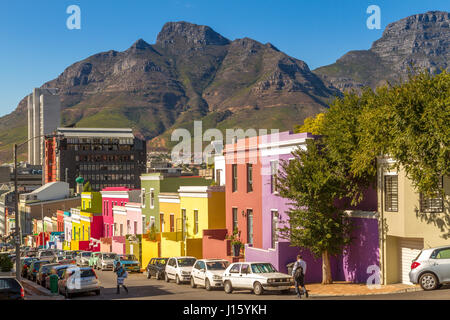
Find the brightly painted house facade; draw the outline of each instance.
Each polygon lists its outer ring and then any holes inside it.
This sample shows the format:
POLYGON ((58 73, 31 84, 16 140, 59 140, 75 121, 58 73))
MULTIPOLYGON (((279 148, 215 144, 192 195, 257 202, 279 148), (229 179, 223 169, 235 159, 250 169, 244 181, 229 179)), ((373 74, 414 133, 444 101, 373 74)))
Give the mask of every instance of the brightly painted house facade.
POLYGON ((185 252, 184 244, 183 241, 181 212, 180 207, 180 198, 178 193, 174 192, 170 193, 166 192, 158 194, 158 199, 160 215, 160 226, 161 234, 160 253, 162 257, 183 256, 185 252))
POLYGON ((421 249, 447 245, 450 245, 450 176, 441 177, 441 186, 443 190, 443 194, 436 193, 433 197, 426 197, 415 189, 411 180, 407 178, 406 174, 402 167, 398 172, 393 166, 395 161, 386 157, 378 159, 378 179, 377 183, 378 189, 378 210, 381 220, 384 224, 382 228, 385 232, 381 240, 382 279, 384 284, 388 284, 400 282, 410 284, 408 275, 411 268, 412 260, 416 258, 421 249))

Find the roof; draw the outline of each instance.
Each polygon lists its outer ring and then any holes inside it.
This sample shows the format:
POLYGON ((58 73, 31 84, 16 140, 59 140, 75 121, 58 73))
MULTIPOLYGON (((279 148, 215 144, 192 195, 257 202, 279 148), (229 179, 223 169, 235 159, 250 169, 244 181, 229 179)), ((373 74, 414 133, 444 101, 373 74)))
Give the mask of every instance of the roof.
POLYGON ((66 137, 75 137, 79 138, 88 137, 99 137, 130 138, 134 139, 134 136, 131 128, 57 128, 57 133, 63 134, 66 137))

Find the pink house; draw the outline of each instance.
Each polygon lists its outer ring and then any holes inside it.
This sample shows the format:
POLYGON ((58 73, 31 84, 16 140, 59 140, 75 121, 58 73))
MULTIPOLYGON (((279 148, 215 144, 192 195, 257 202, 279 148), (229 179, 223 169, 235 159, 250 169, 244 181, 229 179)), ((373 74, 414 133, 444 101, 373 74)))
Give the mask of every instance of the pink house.
POLYGON ((102 198, 102 213, 103 221, 102 238, 111 238, 114 234, 114 221, 113 206, 124 206, 129 200, 129 192, 131 189, 124 187, 109 187, 101 190, 102 198))

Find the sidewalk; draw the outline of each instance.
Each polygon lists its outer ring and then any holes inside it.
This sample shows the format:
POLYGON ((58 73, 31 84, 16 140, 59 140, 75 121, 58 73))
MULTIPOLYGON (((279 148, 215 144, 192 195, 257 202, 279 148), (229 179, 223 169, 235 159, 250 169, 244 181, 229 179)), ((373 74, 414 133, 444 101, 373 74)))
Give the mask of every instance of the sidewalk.
POLYGON ((337 281, 332 284, 328 285, 316 284, 306 284, 307 289, 310 297, 344 296, 374 295, 383 294, 403 293, 406 292, 421 291, 422 289, 417 285, 398 284, 384 285, 380 285, 380 288, 370 288, 365 284, 359 284, 337 281))
POLYGON ((22 279, 21 281, 23 288, 24 286, 25 294, 25 299, 28 300, 63 300, 66 299, 62 296, 58 294, 52 294, 50 291, 35 283, 26 279, 22 279))

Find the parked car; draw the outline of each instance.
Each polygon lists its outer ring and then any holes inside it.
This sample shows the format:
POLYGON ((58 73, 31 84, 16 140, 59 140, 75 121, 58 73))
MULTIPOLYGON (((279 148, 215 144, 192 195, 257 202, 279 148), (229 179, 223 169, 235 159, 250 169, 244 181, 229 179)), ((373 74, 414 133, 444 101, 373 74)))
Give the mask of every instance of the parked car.
POLYGON ((223 275, 223 283, 225 292, 230 293, 235 289, 250 289, 257 295, 263 294, 265 290, 278 290, 284 293, 288 293, 294 282, 291 276, 279 272, 274 268, 272 264, 264 262, 239 262, 237 263, 232 263, 225 271, 223 275))
POLYGON ((28 273, 28 279, 34 281, 36 281, 36 277, 41 265, 46 264, 48 264, 48 261, 44 260, 36 260, 31 263, 28 273))
POLYGON ((141 272, 140 268, 140 264, 138 260, 134 255, 130 254, 120 254, 122 255, 117 255, 114 260, 114 270, 119 261, 125 269, 126 271, 133 272, 141 272))
POLYGON ((89 260, 92 254, 92 252, 87 251, 83 251, 78 254, 77 253, 76 259, 76 263, 77 265, 82 267, 83 266, 88 266, 89 264, 89 260))
POLYGON ((57 260, 57 256, 56 253, 52 250, 42 250, 38 252, 37 257, 40 260, 46 260, 52 262, 57 260))
POLYGON ((209 291, 214 287, 223 287, 222 276, 224 272, 227 268, 230 262, 220 259, 200 259, 202 260, 197 260, 192 269, 191 276, 191 287, 194 288, 199 285, 205 287, 206 290, 209 291))
POLYGON ((444 246, 440 247, 425 249, 421 251, 416 259, 412 263, 409 275, 410 281, 415 284, 419 283, 423 290, 434 290, 447 283, 450 283, 450 246, 444 246))
POLYGON ((24 278, 28 278, 28 273, 30 269, 30 267, 32 263, 33 262, 39 260, 35 257, 25 257, 22 261, 22 277, 24 278))
POLYGON ((13 277, 6 277, 2 276, 1 278, 0 276, 0 300, 24 300, 24 290, 20 282, 13 277))
POLYGON ((175 280, 177 284, 181 284, 183 282, 189 282, 190 280, 192 268, 195 263, 197 259, 194 257, 184 256, 186 257, 174 257, 169 259, 166 266, 165 271, 165 281, 168 282, 171 280, 175 280))
POLYGON ((96 274, 93 268, 89 267, 84 267, 80 268, 76 267, 72 267, 65 269, 58 283, 58 288, 59 292, 65 296, 66 298, 70 298, 74 293, 78 293, 95 292, 96 296, 100 294, 100 283, 96 274))
POLYGON ((149 262, 146 268, 147 278, 148 279, 149 279, 154 276, 157 280, 161 280, 164 278, 164 274, 166 265, 168 258, 152 258, 149 262))
POLYGON ((41 264, 36 276, 36 283, 40 285, 45 287, 46 280, 49 275, 50 275, 51 269, 54 266, 60 265, 56 263, 51 263, 53 264, 41 264))
MULTIPOLYGON (((62 276, 64 272, 67 268, 73 267, 77 267, 76 264, 61 264, 54 266, 50 269, 54 270, 52 269, 56 270, 57 276, 58 276, 58 280, 62 279, 62 276)), ((45 283, 45 287, 50 290, 50 281, 46 281, 45 283)))
POLYGON ((88 266, 91 267, 96 268, 98 259, 101 254, 100 252, 93 252, 90 257, 88 262, 88 266))
POLYGON ((102 270, 113 270, 114 268, 114 259, 116 258, 117 254, 113 253, 101 253, 98 258, 96 268, 102 270))

